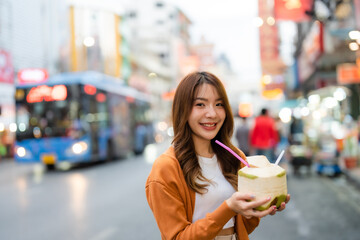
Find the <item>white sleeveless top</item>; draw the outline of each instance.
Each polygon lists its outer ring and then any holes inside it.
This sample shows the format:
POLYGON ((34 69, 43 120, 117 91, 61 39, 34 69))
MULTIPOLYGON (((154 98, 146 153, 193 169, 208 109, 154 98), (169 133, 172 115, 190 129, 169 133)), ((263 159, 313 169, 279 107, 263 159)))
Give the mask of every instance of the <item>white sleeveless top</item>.
MULTIPOLYGON (((203 194, 195 193, 195 207, 193 215, 193 222, 194 222, 200 219, 205 218, 206 214, 212 212, 216 209, 227 199, 231 197, 235 190, 232 186, 226 179, 223 175, 217 160, 216 154, 211 158, 206 158, 198 155, 199 164, 201 168, 202 173, 204 177, 211 181, 210 185, 207 187, 208 191, 203 194)), ((235 219, 233 217, 225 224, 223 228, 228 228, 234 226, 235 219)))

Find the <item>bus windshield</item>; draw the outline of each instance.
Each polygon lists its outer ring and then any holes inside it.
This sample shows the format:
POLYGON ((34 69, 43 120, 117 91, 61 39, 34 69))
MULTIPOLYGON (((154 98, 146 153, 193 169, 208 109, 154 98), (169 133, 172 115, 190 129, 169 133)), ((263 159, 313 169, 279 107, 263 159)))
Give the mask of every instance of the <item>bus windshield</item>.
POLYGON ((77 120, 78 119, 79 105, 76 100, 78 96, 74 96, 75 90, 78 86, 74 85, 64 86, 66 85, 57 85, 61 87, 56 88, 56 86, 41 88, 37 87, 17 89, 16 92, 16 115, 17 131, 16 136, 18 140, 33 138, 60 137, 67 136, 69 131, 77 120))

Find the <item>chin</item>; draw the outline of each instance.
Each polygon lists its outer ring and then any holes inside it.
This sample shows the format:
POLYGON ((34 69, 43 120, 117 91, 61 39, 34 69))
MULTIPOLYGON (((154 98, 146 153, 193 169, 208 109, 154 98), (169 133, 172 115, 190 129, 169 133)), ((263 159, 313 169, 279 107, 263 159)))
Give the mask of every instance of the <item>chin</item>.
POLYGON ((214 135, 205 137, 203 138, 209 141, 213 140, 214 138, 215 140, 216 135, 214 135))

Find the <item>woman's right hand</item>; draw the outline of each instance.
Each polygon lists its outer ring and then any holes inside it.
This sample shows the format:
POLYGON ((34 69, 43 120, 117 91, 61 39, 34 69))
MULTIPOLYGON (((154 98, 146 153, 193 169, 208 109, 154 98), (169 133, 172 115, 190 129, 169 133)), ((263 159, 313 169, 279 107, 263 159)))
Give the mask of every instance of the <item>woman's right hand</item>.
POLYGON ((231 209, 235 212, 242 215, 243 216, 248 219, 255 217, 261 218, 266 216, 270 214, 274 214, 276 211, 276 206, 270 206, 270 208, 266 210, 262 211, 255 210, 255 208, 260 206, 270 201, 272 199, 269 197, 264 199, 256 200, 255 201, 255 196, 250 194, 242 194, 238 192, 235 192, 230 198, 226 200, 226 202, 231 209))

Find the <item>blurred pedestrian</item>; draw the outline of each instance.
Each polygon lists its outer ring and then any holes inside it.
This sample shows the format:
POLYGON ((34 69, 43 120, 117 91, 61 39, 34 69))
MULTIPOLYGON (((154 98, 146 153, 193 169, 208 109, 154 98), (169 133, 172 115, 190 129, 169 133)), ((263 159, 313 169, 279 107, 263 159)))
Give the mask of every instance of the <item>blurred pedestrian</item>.
POLYGON ((279 140, 277 131, 274 120, 271 116, 270 118, 268 110, 269 109, 263 108, 259 116, 255 120, 254 125, 252 129, 250 137, 251 141, 251 145, 255 150, 255 155, 264 155, 268 158, 270 162, 275 162, 274 155, 274 150, 279 140))
POLYGON ((246 159, 245 155, 230 142, 234 124, 230 106, 224 87, 220 80, 212 74, 207 72, 194 72, 183 78, 176 90, 172 108, 172 117, 174 132, 174 138, 171 146, 159 157, 155 161, 146 183, 146 197, 159 227, 162 239, 248 239, 248 235, 258 226, 260 218, 284 209, 286 204, 284 202, 277 211, 275 205, 264 211, 256 211, 255 208, 269 201, 268 199, 255 200, 251 193, 247 194, 240 194, 237 190, 237 173, 242 164, 227 151, 213 142, 217 139, 239 154, 242 158, 246 159))
POLYGON ((303 130, 303 121, 302 119, 294 118, 293 119, 290 125, 290 129, 289 140, 290 144, 302 144, 303 142, 304 135, 303 130))
POLYGON ((135 128, 135 136, 134 147, 134 151, 135 155, 138 155, 143 153, 146 143, 147 134, 147 130, 143 123, 139 123, 135 128))
POLYGON ((245 155, 248 156, 250 153, 250 130, 249 126, 247 122, 247 118, 246 117, 242 117, 242 121, 240 126, 237 128, 236 133, 236 139, 238 143, 238 147, 242 150, 245 155))

